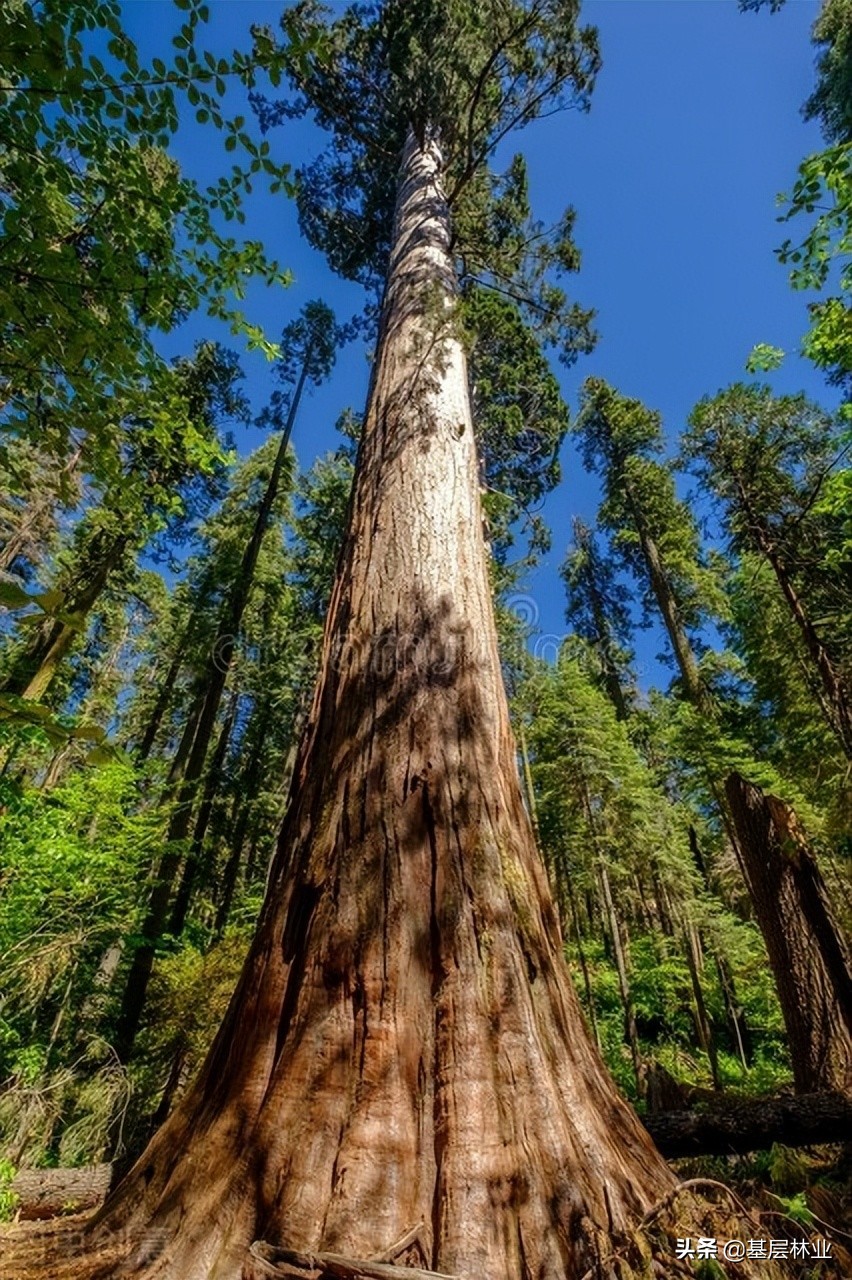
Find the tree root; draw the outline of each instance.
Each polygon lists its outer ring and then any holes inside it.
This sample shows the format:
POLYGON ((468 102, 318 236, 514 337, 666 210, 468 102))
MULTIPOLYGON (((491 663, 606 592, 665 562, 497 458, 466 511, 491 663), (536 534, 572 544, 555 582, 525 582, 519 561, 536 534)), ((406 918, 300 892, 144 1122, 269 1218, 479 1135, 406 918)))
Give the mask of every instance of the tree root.
MULTIPOLYGON (((697 1177, 681 1181, 648 1210, 631 1234, 631 1239, 616 1250, 602 1258, 582 1275, 581 1280, 601 1280, 601 1276, 617 1274, 624 1278, 654 1274, 669 1280, 681 1277, 694 1277, 695 1271, 690 1261, 677 1259, 673 1253, 666 1257, 664 1268, 660 1264, 660 1240, 653 1240, 649 1233, 671 1209, 682 1195, 707 1191, 721 1192, 730 1202, 736 1216, 737 1239, 741 1238, 743 1226, 748 1225, 756 1239, 764 1238, 765 1231, 759 1218, 749 1210, 743 1201, 726 1183, 709 1178, 697 1177)), ((742 1280, 782 1280, 800 1272, 783 1261, 753 1260, 743 1259, 730 1263, 730 1271, 720 1257, 715 1263, 717 1276, 737 1276, 742 1280)), ((711 1230, 707 1215, 712 1211, 709 1202, 695 1204, 696 1213, 676 1222, 677 1237, 701 1235, 711 1230)), ((675 1233, 669 1226, 661 1229, 662 1238, 672 1238, 675 1233)), ((722 1224, 713 1222, 712 1229, 719 1236, 722 1224)), ((825 1276, 846 1274, 839 1270, 825 1271, 825 1276)))
MULTIPOLYGON (((251 1245, 243 1271, 242 1280, 279 1280, 284 1277, 298 1277, 302 1280, 456 1280, 458 1278, 419 1268, 395 1265, 391 1262, 378 1259, 359 1260, 332 1253, 307 1254, 258 1241, 251 1245)), ((419 1240, 422 1224, 417 1225, 382 1255, 381 1259, 397 1257, 407 1248, 419 1240)))

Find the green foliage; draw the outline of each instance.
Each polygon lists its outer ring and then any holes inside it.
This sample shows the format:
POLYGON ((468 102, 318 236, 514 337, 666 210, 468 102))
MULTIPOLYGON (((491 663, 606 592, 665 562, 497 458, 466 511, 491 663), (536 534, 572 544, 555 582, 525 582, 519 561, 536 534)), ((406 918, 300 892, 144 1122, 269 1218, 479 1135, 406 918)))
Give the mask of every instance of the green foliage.
POLYGON ((819 499, 826 479, 844 465, 844 448, 838 437, 837 425, 829 414, 802 396, 773 397, 770 388, 738 383, 712 398, 703 399, 690 416, 690 427, 683 439, 683 454, 703 484, 721 500, 729 531, 739 546, 755 544, 757 532, 765 528, 780 546, 794 535, 801 539, 801 523, 819 499))
POLYGON ((824 634, 824 642, 840 664, 852 662, 852 596, 846 588, 852 563, 846 532, 848 513, 838 507, 837 499, 848 486, 848 449, 835 419, 801 395, 774 397, 768 387, 736 384, 711 399, 704 399, 692 413, 682 444, 683 454, 706 489, 719 500, 724 530, 736 552, 754 552, 767 559, 781 576, 793 584, 824 634), (833 484, 826 497, 828 480, 833 484))
POLYGON ((5 1082, 0 1109, 0 1132, 6 1150, 34 1157, 74 1160, 96 1159, 104 1149, 112 1116, 126 1101, 126 1082, 100 1035, 106 1009, 108 957, 118 955, 123 941, 137 926, 138 908, 133 889, 163 838, 161 815, 138 808, 137 789, 140 779, 128 763, 114 763, 94 771, 72 772, 50 793, 4 784, 0 820, 0 947, 4 956, 4 980, 0 1014, 0 1078, 5 1082))
POLYGON ((746 363, 746 371, 753 374, 760 372, 769 372, 779 368, 784 358, 785 353, 781 349, 768 344, 760 343, 753 348, 746 363))
MULTIPOLYGON (((237 313, 247 271, 282 282, 258 246, 231 237, 255 174, 288 191, 289 175, 221 103, 229 78, 250 89, 263 128, 308 111, 330 132, 330 149, 300 176, 302 228, 342 275, 375 285, 386 266, 397 166, 406 131, 440 139, 460 289, 452 318, 466 345, 496 590, 518 580, 508 552, 519 535, 529 561, 549 543, 536 507, 556 485, 568 413, 542 351, 551 342, 568 361, 591 344, 590 314, 568 302, 557 281, 579 265, 570 210, 550 228, 534 221, 522 156, 496 174, 490 161, 503 138, 547 111, 586 105, 599 61, 593 32, 579 28, 574 0, 360 4, 331 15, 309 0, 284 11, 283 42, 257 29, 252 57, 212 58, 198 44, 206 6, 183 0, 172 56, 144 67, 113 3, 12 2, 0 16, 2 223, 0 314, 6 443, 0 455, 0 602, 9 608, 0 667, 11 678, 39 639, 66 627, 67 651, 43 700, 0 694, 0 954, 0 1139, 14 1161, 83 1163, 144 1138, 202 1061, 236 980, 258 914, 320 651, 323 621, 343 538, 360 423, 344 414, 345 444, 301 476, 285 450, 276 493, 269 485, 300 386, 324 380, 351 329, 313 301, 273 348, 237 313), (170 773, 211 685, 211 671, 225 681, 191 806, 175 887, 186 888, 186 917, 157 934, 149 1004, 128 1069, 114 1055, 120 989, 140 939, 172 814, 170 773), (277 433, 239 462, 228 451, 227 426, 246 415, 235 357, 211 342, 169 363, 156 342, 196 309, 225 320, 275 358, 276 389, 259 422, 277 433), (181 98, 243 164, 202 193, 168 155, 181 98), (274 105, 261 95, 261 70, 275 87, 287 76, 294 98, 274 105), (245 549, 262 532, 249 575, 245 549)), ((789 1083, 782 1021, 767 960, 719 814, 715 781, 733 768, 793 801, 826 863, 844 843, 843 773, 776 582, 757 556, 756 533, 768 531, 839 659, 847 663, 849 602, 841 582, 849 556, 848 414, 837 421, 803 399, 738 385, 698 406, 684 448, 717 503, 728 553, 707 545, 696 510, 681 498, 657 414, 598 380, 588 381, 575 427, 586 462, 604 484, 600 532, 577 523, 564 571, 573 633, 552 666, 532 658, 523 619, 499 608, 503 663, 531 787, 528 799, 561 912, 568 956, 590 1026, 619 1085, 635 1102, 654 1065, 693 1101, 716 1084, 758 1094, 789 1083), (659 611, 646 552, 653 539, 713 709, 635 688, 631 583, 638 582, 646 611, 659 611), (708 627, 722 624, 728 651, 712 652, 708 627)), ((828 190, 837 202, 797 260, 799 282, 833 287, 832 259, 847 241, 848 139, 838 136, 793 192, 804 213, 828 190)), ((822 24, 826 89, 814 110, 825 121, 841 120, 846 5, 829 0, 822 24)), ((846 297, 822 299, 808 350, 827 370, 849 369, 846 297)), ((776 1150, 766 1161, 791 1218, 807 1221, 801 1173, 776 1150)), ((775 368, 782 353, 761 343, 748 360, 751 373, 775 368)), ((10 1166, 0 1164, 0 1217, 9 1213, 10 1166)))
MULTIPOLYGON (((123 1141, 129 1145, 138 1144, 137 1128, 144 1135, 150 1116, 159 1103, 170 1072, 177 1065, 182 1085, 197 1073, 223 1017, 238 980, 254 924, 253 914, 241 928, 231 928, 221 940, 210 945, 208 940, 200 947, 189 943, 162 958, 156 969, 149 997, 149 1012, 130 1073, 133 1092, 124 1122, 123 1141)), ((253 905, 255 914, 259 909, 260 902, 256 895, 253 905)))
POLYGON ((388 258, 397 170, 406 133, 439 137, 462 277, 488 281, 522 304, 527 319, 570 360, 591 344, 590 313, 568 303, 555 278, 577 269, 578 256, 571 242, 571 211, 550 229, 529 218, 523 160, 517 157, 504 176, 492 175, 487 164, 499 142, 543 113, 575 106, 585 109, 599 63, 595 31, 577 26, 576 0, 537 0, 533 3, 413 2, 351 5, 335 20, 316 0, 304 0, 287 8, 280 22, 285 40, 280 50, 296 97, 274 103, 257 94, 253 100, 263 129, 308 112, 332 135, 329 149, 302 170, 297 196, 302 230, 341 275, 379 288, 388 258))
MULTIPOLYGON (((803 113, 806 119, 819 119, 828 148, 807 157, 800 166, 792 193, 778 198, 786 207, 784 221, 818 212, 803 240, 787 239, 777 252, 781 261, 791 266, 790 281, 795 288, 821 290, 833 281, 833 266, 841 265, 837 279, 841 293, 809 304, 810 327, 803 341, 804 354, 827 374, 829 381, 842 386, 847 394, 852 384, 852 328, 848 296, 850 288, 849 250, 852 243, 852 30, 852 7, 849 0, 826 0, 813 27, 813 39, 818 50, 816 87, 805 103, 803 113)), ((740 0, 740 9, 756 9, 767 3, 774 12, 785 0, 740 0)))
POLYGON ((254 242, 241 242, 224 229, 229 220, 239 219, 248 172, 206 191, 182 174, 167 150, 178 123, 178 96, 202 103, 212 123, 254 155, 258 167, 280 181, 284 175, 261 147, 224 117, 219 101, 227 74, 253 84, 259 62, 240 57, 215 67, 198 47, 197 30, 205 8, 194 3, 187 9, 172 62, 145 66, 121 24, 120 6, 112 0, 97 3, 12 0, 0 18, 0 77, 4 81, 0 119, 2 198, 0 202, 0 277, 8 285, 0 291, 1 370, 5 423, 14 436, 27 437, 61 464, 79 441, 88 473, 102 480, 120 442, 113 402, 146 389, 150 404, 167 409, 171 372, 154 348, 152 334, 169 331, 199 307, 243 332, 250 330, 232 300, 243 297, 247 273, 283 284, 287 279, 254 242))
POLYGON ((819 119, 825 139, 830 142, 852 141, 852 5, 849 0, 825 0, 812 31, 813 41, 820 51, 817 62, 818 84, 804 106, 805 119, 819 119))
POLYGON ((6 959, 4 974, 4 1011, 29 1001, 31 1008, 53 1003, 73 969, 75 981, 83 982, 102 950, 132 923, 132 907, 128 908, 126 884, 146 863, 161 836, 161 818, 148 812, 135 813, 136 774, 127 763, 114 763, 97 770, 72 774, 49 795, 4 785, 4 804, 0 822, 0 880, 3 888, 3 910, 0 919, 0 946, 6 959))
POLYGON ((558 453, 568 427, 568 413, 556 381, 517 304, 479 286, 471 286, 465 291, 461 314, 469 349, 469 370, 474 426, 486 489, 484 497, 492 553, 502 565, 514 540, 511 528, 520 521, 532 555, 549 548, 549 535, 535 509, 560 480, 558 453))
POLYGON ((631 645, 632 627, 629 609, 630 595, 624 584, 618 580, 616 568, 611 559, 600 551, 595 533, 580 520, 574 519, 574 541, 560 570, 565 585, 567 598, 566 618, 576 635, 587 643, 597 662, 596 678, 605 689, 618 714, 622 719, 627 713, 628 690, 633 680, 629 670, 633 655, 631 645))
POLYGON ((740 656, 745 687, 739 688, 739 701, 727 704, 726 720, 785 779, 784 788, 794 785, 802 790, 811 807, 825 815, 828 830, 842 836, 847 820, 843 783, 847 764, 820 710, 819 691, 799 633, 791 627, 788 609, 769 566, 751 553, 742 556, 728 583, 731 612, 729 641, 740 656))
POLYGON ((580 412, 574 424, 585 466, 603 479, 604 500, 599 513, 599 526, 611 533, 618 564, 629 571, 642 585, 646 612, 658 609, 644 537, 653 540, 684 626, 695 629, 711 615, 724 616, 726 606, 713 563, 703 555, 697 522, 688 505, 676 496, 673 468, 658 458, 664 448, 660 414, 620 394, 600 379, 587 379, 582 389, 580 412))
POLYGON ((810 328, 802 344, 805 354, 847 393, 852 383, 852 345, 849 294, 852 277, 848 261, 852 237, 852 16, 849 0, 826 0, 812 31, 818 51, 816 87, 804 106, 805 117, 819 119, 828 148, 807 157, 802 163, 784 215, 785 220, 818 213, 806 235, 798 244, 788 238, 778 250, 781 261, 791 265, 790 280, 795 288, 822 290, 828 286, 839 287, 840 293, 809 304, 810 328))
POLYGON ((775 12, 783 6, 786 0, 739 0, 739 6, 742 11, 756 11, 767 6, 771 12, 775 12))
POLYGON ((317 459, 309 471, 300 479, 298 493, 298 512, 295 522, 296 537, 294 581, 304 612, 319 625, 324 617, 333 582, 334 574, 345 531, 345 522, 354 472, 353 461, 345 449, 317 459))
POLYGON ((86 633, 92 612, 106 592, 114 603, 122 594, 126 597, 138 580, 137 557, 167 530, 173 542, 178 541, 220 486, 226 460, 218 432, 224 418, 245 414, 245 401, 235 386, 242 374, 234 356, 211 343, 202 343, 191 358, 175 362, 170 396, 153 406, 143 399, 139 414, 124 423, 125 446, 99 502, 92 500, 55 558, 47 592, 31 594, 11 583, 0 586, 12 608, 36 604, 46 616, 36 621, 26 613, 17 626, 18 645, 5 659, 1 684, 7 703, 9 693, 28 699, 24 707, 7 706, 7 717, 26 724, 33 716, 32 699, 43 700, 60 669, 59 664, 86 633))
POLYGON ((16 1170, 10 1161, 0 1157, 0 1223, 10 1221, 14 1215, 18 1201, 18 1197, 11 1189, 11 1185, 15 1176, 16 1170))

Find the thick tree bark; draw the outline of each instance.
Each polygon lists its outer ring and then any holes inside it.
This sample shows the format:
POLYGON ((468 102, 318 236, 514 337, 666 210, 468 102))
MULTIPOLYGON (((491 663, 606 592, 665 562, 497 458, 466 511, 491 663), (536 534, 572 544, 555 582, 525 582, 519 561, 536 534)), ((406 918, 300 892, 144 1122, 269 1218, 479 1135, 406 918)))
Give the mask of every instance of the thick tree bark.
POLYGON ((522 799, 499 661, 480 518, 476 462, 463 351, 452 322, 454 283, 437 145, 409 138, 402 167, 389 280, 349 525, 326 626, 322 672, 300 751, 270 888, 242 978, 201 1076, 100 1215, 91 1231, 92 1245, 123 1239, 130 1253, 118 1275, 175 1280, 236 1280, 254 1238, 291 1250, 370 1259, 420 1221, 419 1265, 472 1280, 565 1280, 599 1268, 600 1257, 674 1184, 671 1174, 613 1085, 588 1035, 562 955, 559 929, 522 799))
POLYGON ((762 791, 735 773, 726 780, 727 799, 742 837, 741 845, 749 890, 772 966, 788 1037, 796 1087, 802 1093, 824 1090, 852 1091, 852 958, 830 905, 822 877, 793 810, 785 802, 762 791))

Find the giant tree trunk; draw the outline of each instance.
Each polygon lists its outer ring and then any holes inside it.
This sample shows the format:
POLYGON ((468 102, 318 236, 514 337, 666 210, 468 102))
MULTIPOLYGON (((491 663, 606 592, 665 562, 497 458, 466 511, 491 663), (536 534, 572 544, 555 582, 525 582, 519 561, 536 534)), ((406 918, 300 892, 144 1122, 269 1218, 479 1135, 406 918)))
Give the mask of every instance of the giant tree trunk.
POLYGON ((831 909, 824 883, 793 810, 783 801, 764 792, 735 773, 726 781, 726 794, 741 837, 741 850, 750 894, 772 966, 788 1037, 797 1092, 836 1090, 852 1093, 852 958, 831 909))
POLYGON ((289 1249, 374 1257, 420 1222, 419 1265, 473 1280, 578 1280, 673 1183, 672 1175, 614 1086, 589 1038, 562 954, 558 925, 522 800, 500 669, 479 510, 477 469, 462 346, 455 334, 448 215, 440 187, 438 146, 409 138, 401 174, 393 254, 349 524, 326 626, 321 677, 303 737, 265 907, 243 974, 202 1075, 95 1221, 91 1243, 128 1241, 129 1259, 117 1275, 175 1280, 237 1280, 248 1245, 258 1236, 289 1249))

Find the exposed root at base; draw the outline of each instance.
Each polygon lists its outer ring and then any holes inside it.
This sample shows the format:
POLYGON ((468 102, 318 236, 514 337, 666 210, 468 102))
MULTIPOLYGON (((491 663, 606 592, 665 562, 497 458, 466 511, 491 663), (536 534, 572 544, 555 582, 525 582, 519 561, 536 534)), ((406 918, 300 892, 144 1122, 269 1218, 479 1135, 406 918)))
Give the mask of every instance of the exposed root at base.
MULTIPOLYGON (((677 1258, 676 1240, 685 1237, 715 1236, 718 1241, 767 1238, 767 1227, 724 1182, 706 1178, 691 1178, 678 1184, 645 1214, 636 1227, 579 1280, 695 1280, 698 1274, 733 1280, 837 1280, 852 1274, 852 1256, 834 1241, 833 1258, 825 1261, 748 1259, 727 1262, 721 1257, 705 1263, 677 1258)), ((131 1250, 131 1241, 121 1236, 94 1251, 86 1230, 90 1220, 85 1214, 48 1221, 20 1223, 0 1231, 0 1275, 3 1280, 111 1280, 131 1250)), ((386 1250, 365 1261, 331 1253, 303 1253, 258 1241, 248 1250, 241 1270, 232 1280, 456 1280, 407 1262, 416 1262, 423 1224, 418 1224, 386 1250)), ((789 1221, 771 1234, 806 1240, 809 1231, 789 1221)))
MULTIPOLYGON (((852 1273, 852 1256, 835 1244, 835 1256, 813 1266, 813 1260, 747 1258, 727 1261, 721 1256, 701 1262, 677 1257, 676 1241, 690 1235, 693 1241, 701 1236, 712 1237, 720 1243, 744 1239, 766 1240, 766 1227, 727 1184, 715 1179, 696 1177, 680 1182, 648 1211, 631 1234, 631 1239, 601 1259, 596 1266, 586 1271, 580 1280, 644 1280, 652 1275, 663 1280, 695 1279, 697 1273, 740 1280, 790 1280, 801 1277, 810 1280, 843 1280, 852 1273), (734 1212, 726 1214, 718 1204, 712 1204, 698 1192, 723 1195, 734 1212), (683 1195, 689 1197, 687 1209, 681 1204, 676 1218, 671 1212, 683 1195)), ((809 1232, 788 1218, 786 1226, 795 1228, 796 1236, 791 1236, 789 1229, 778 1234, 783 1238, 808 1240, 809 1232)))
POLYGON ((286 1277, 298 1277, 302 1280, 457 1280, 459 1278, 432 1271, 369 1260, 358 1260, 331 1253, 307 1254, 270 1245, 264 1242, 256 1242, 251 1246, 242 1275, 242 1280, 281 1280, 286 1277))

